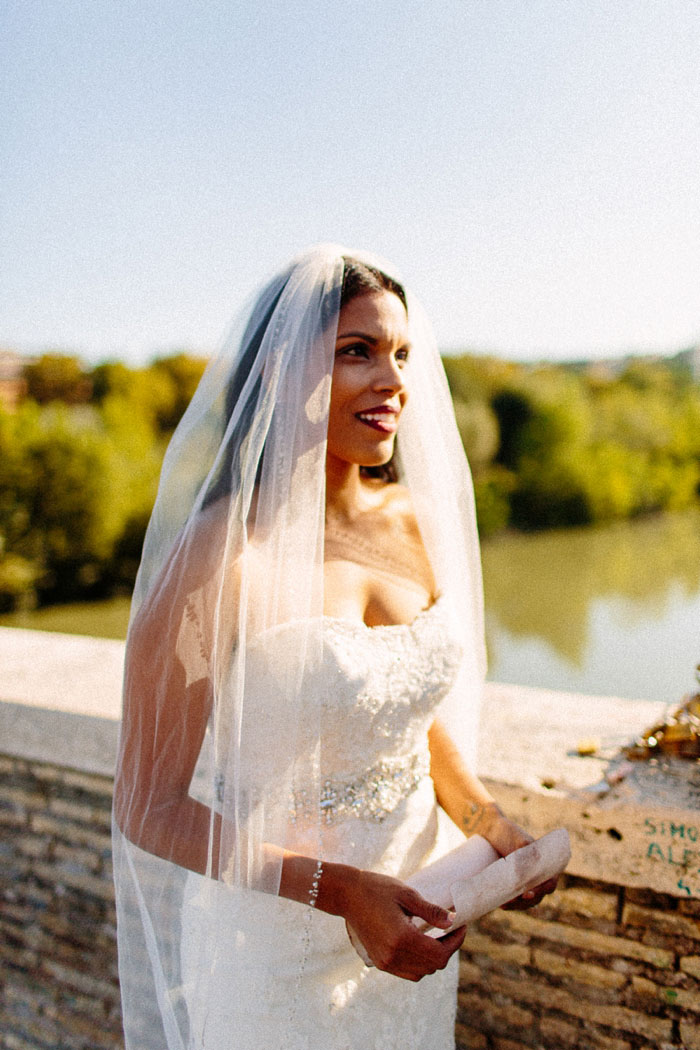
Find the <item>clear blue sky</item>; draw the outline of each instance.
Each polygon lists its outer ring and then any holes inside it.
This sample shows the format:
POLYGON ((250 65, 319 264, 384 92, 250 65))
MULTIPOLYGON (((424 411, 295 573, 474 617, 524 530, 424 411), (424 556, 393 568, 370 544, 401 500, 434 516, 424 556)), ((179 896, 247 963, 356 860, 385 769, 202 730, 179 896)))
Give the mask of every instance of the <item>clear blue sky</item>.
POLYGON ((175 346, 205 352, 214 348, 245 293, 292 254, 312 243, 331 240, 374 250, 393 260, 430 312, 442 347, 494 350, 513 357, 599 355, 627 350, 676 350, 700 340, 700 6, 693 0, 188 0, 5 0, 0 17, 0 60, 2 181, 0 207, 0 344, 29 351, 55 346, 82 353, 89 361, 116 355, 135 362, 175 346))

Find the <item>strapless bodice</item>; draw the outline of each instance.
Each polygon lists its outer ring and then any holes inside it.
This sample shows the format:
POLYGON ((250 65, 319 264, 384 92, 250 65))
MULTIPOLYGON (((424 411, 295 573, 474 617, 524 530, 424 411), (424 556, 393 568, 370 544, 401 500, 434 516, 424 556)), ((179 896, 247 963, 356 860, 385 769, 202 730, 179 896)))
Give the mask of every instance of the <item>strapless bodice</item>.
MULTIPOLYGON (((247 649, 245 703, 238 730, 242 742, 239 757, 245 781, 269 798, 272 784, 289 782, 291 767, 295 790, 283 800, 286 809, 292 808, 294 820, 311 819, 305 789, 309 756, 317 754, 322 788, 321 807, 326 824, 350 817, 379 821, 415 788, 428 771, 427 733, 438 705, 454 681, 462 654, 446 600, 439 599, 410 623, 370 627, 359 621, 325 615, 312 623, 312 630, 320 632, 320 659, 304 673, 298 692, 301 702, 289 705, 285 700, 290 688, 290 669, 297 665, 300 640, 308 637, 310 623, 293 621, 268 630, 250 642, 247 649)), ((230 727, 219 724, 216 765, 221 783, 225 778, 230 727)))

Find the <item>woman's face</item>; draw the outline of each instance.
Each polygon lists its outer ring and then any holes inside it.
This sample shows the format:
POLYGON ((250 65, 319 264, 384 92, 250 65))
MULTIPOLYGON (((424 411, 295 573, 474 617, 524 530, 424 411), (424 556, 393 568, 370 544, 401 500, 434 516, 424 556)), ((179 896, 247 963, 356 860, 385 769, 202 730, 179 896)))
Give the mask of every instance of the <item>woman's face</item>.
POLYGON ((400 415, 407 398, 404 369, 409 355, 407 314, 401 300, 391 292, 370 292, 353 299, 342 308, 339 315, 330 400, 327 455, 344 462, 364 466, 380 466, 391 458, 400 415))

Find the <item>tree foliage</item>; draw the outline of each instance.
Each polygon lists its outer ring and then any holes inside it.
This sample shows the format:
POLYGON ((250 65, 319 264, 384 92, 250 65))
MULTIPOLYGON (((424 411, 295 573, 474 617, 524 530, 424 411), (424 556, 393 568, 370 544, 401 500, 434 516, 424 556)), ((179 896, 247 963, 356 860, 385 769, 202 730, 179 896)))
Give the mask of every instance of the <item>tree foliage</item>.
MULTIPOLYGON (((698 502, 700 481, 700 388, 687 370, 670 363, 636 360, 617 372, 607 366, 523 366, 491 357, 467 356, 445 358, 457 422, 472 469, 480 530, 483 537, 508 527, 526 530, 610 521, 662 510, 679 510, 698 502)), ((26 367, 28 397, 13 413, 0 411, 0 606, 110 592, 132 587, 155 491, 163 452, 202 375, 204 361, 178 352, 138 369, 113 361, 87 370, 75 356, 47 353, 26 367)))
POLYGON ((700 481, 700 387, 684 371, 660 361, 639 359, 616 372, 608 367, 531 366, 495 363, 493 359, 468 355, 444 359, 457 410, 456 415, 468 456, 476 446, 471 421, 488 408, 498 424, 494 455, 471 454, 480 528, 484 536, 509 525, 526 530, 610 521, 656 511, 685 509, 698 501, 700 481))
POLYGON ((0 411, 0 607, 106 593, 133 585, 143 538, 155 495, 163 451, 203 371, 204 361, 180 353, 139 369, 114 362, 86 371, 76 357, 47 354, 25 367, 29 395, 14 413, 0 411))
POLYGON ((41 405, 56 401, 68 404, 84 403, 90 400, 92 389, 90 378, 85 373, 80 359, 74 356, 57 353, 45 353, 25 366, 24 375, 27 385, 27 396, 41 405))

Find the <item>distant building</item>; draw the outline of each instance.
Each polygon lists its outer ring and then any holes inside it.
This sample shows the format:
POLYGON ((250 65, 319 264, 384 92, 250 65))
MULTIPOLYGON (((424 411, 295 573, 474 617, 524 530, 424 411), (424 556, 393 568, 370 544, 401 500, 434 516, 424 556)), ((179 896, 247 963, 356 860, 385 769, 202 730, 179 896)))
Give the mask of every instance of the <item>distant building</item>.
POLYGON ((11 350, 0 349, 0 406, 13 411, 25 396, 27 389, 27 383, 23 373, 28 359, 23 355, 11 350))

